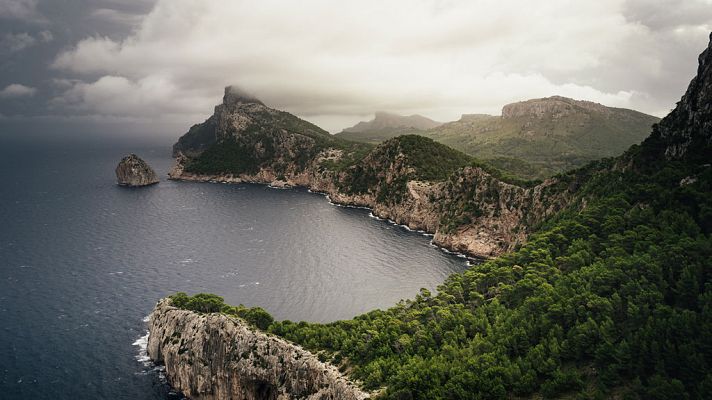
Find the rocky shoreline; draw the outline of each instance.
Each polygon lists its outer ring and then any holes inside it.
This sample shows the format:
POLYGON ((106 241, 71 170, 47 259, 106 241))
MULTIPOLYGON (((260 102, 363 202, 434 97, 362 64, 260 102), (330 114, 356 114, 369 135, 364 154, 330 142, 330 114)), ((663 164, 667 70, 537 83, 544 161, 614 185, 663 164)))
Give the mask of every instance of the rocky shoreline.
POLYGON ((148 356, 155 362, 165 366, 165 374, 169 384, 192 400, 223 400, 294 399, 325 400, 329 399, 362 400, 371 397, 338 371, 334 365, 319 361, 317 356, 292 343, 249 326, 242 320, 219 313, 202 314, 173 307, 170 298, 158 302, 149 318, 148 356))
MULTIPOLYGON (((304 188, 314 193, 325 195, 330 203, 340 206, 356 207, 370 210, 373 216, 407 228, 414 231, 418 231, 433 236, 432 244, 455 254, 460 254, 473 259, 487 259, 501 254, 487 245, 472 245, 478 243, 476 238, 456 237, 439 233, 437 229, 437 222, 438 216, 432 214, 432 210, 422 211, 418 214, 414 215, 398 210, 394 212, 393 208, 377 203, 373 195, 351 195, 340 192, 328 178, 320 177, 316 179, 307 172, 284 180, 278 179, 272 171, 262 170, 256 175, 241 174, 237 175, 231 174, 201 175, 185 172, 182 157, 178 157, 175 165, 168 174, 170 180, 196 182, 229 184, 250 183, 266 185, 273 188, 304 188)), ((408 183, 409 192, 416 202, 422 201, 423 197, 416 194, 427 190, 432 184, 425 182, 412 181, 408 183)), ((423 204, 418 203, 416 208, 420 209, 425 208, 423 204)))
POLYGON ((339 190, 335 183, 335 175, 330 171, 318 172, 318 164, 323 158, 318 156, 309 167, 299 172, 279 175, 268 169, 261 169, 257 174, 222 174, 204 175, 185 172, 185 164, 189 159, 180 153, 168 174, 169 180, 218 183, 255 183, 277 188, 302 187, 314 192, 326 195, 331 203, 338 205, 368 208, 374 216, 433 236, 432 243, 442 249, 474 259, 486 259, 498 256, 525 242, 527 238, 529 225, 565 207, 573 196, 572 191, 564 191, 553 197, 545 195, 546 190, 559 182, 555 179, 550 179, 535 187, 526 189, 499 181, 478 167, 467 167, 460 173, 460 185, 474 184, 480 186, 480 192, 496 190, 499 211, 496 215, 484 216, 474 223, 464 225, 446 233, 441 224, 443 198, 451 195, 447 192, 452 190, 443 182, 408 181, 406 197, 399 203, 392 205, 380 203, 373 194, 347 194, 339 190))

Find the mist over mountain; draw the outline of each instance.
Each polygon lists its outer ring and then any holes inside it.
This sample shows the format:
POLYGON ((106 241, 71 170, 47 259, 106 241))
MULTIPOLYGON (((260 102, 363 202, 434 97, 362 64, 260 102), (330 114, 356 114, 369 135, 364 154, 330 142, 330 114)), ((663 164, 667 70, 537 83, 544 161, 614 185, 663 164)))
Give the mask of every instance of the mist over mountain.
POLYGON ((336 135, 345 139, 361 141, 381 141, 384 136, 393 137, 397 131, 401 133, 419 131, 423 131, 441 126, 442 123, 417 114, 406 116, 380 111, 375 113, 374 119, 367 121, 362 121, 351 127, 344 129, 336 135))

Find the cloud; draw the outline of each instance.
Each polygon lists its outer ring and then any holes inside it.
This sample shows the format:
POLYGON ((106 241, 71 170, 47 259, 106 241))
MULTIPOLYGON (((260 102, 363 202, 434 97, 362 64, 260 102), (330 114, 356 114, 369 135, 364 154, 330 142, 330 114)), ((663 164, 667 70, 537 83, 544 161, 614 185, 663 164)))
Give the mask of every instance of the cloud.
POLYGON ((92 11, 91 16, 95 18, 117 24, 129 25, 132 26, 141 23, 142 15, 127 12, 123 12, 115 9, 109 8, 100 8, 92 11))
POLYGON ((0 47, 3 51, 8 52, 16 52, 32 46, 36 44, 37 40, 32 36, 27 33, 23 33, 15 34, 9 33, 4 36, 0 42, 0 47))
POLYGON ((54 39, 53 34, 49 31, 45 30, 38 33, 36 37, 26 32, 17 34, 9 33, 4 35, 0 41, 0 52, 5 53, 11 53, 18 52, 31 47, 39 43, 49 43, 54 39))
POLYGON ((56 106, 108 115, 207 115, 219 100, 223 87, 232 83, 256 95, 269 105, 288 110, 335 131, 379 109, 407 114, 421 113, 439 120, 453 120, 463 113, 481 112, 496 113, 508 102, 557 94, 660 114, 673 106, 693 73, 697 54, 706 44, 710 19, 703 13, 687 20, 694 7, 675 18, 663 19, 668 6, 618 0, 573 3, 565 0, 544 1, 532 9, 529 1, 457 1, 453 0, 337 2, 322 0, 288 3, 267 0, 260 3, 229 0, 210 1, 160 0, 123 41, 99 36, 85 38, 55 59, 52 67, 78 80, 52 103, 56 106))
POLYGON ((0 90, 0 98, 14 98, 29 97, 34 96, 37 90, 35 88, 26 86, 21 84, 15 84, 17 83, 6 86, 3 90, 0 90))
POLYGON ((20 20, 28 22, 39 22, 44 20, 37 11, 37 0, 0 0, 0 18, 5 19, 11 19, 20 20))

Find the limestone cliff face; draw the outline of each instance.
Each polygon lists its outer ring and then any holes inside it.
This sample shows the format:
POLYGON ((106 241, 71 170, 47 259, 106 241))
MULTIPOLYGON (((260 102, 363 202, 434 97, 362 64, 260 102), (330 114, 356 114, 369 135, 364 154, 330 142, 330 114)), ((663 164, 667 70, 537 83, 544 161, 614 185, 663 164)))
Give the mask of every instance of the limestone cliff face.
POLYGON ((117 181, 120 185, 130 186, 135 187, 151 185, 159 182, 159 179, 154 170, 143 160, 134 154, 131 154, 121 159, 115 170, 117 181))
POLYGON ((362 391, 345 377, 332 365, 320 362, 316 356, 296 345, 248 326, 240 320, 221 314, 200 314, 172 307, 170 299, 163 299, 156 306, 149 318, 148 354, 155 362, 165 365, 165 373, 169 383, 189 398, 195 400, 277 400, 298 399, 321 400, 359 400, 369 398, 369 394, 362 391))

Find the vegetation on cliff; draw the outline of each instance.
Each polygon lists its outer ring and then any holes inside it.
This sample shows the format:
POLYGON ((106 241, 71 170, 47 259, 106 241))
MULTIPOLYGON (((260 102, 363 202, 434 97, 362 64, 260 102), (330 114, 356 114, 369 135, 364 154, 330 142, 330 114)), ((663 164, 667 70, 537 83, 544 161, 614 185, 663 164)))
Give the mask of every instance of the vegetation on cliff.
POLYGON ((265 330, 271 325, 274 320, 272 316, 263 309, 259 307, 246 307, 242 305, 232 306, 225 303, 223 298, 213 294, 199 293, 193 296, 189 296, 183 292, 179 292, 169 297, 175 307, 200 313, 215 313, 219 312, 238 317, 243 319, 258 328, 265 330))

